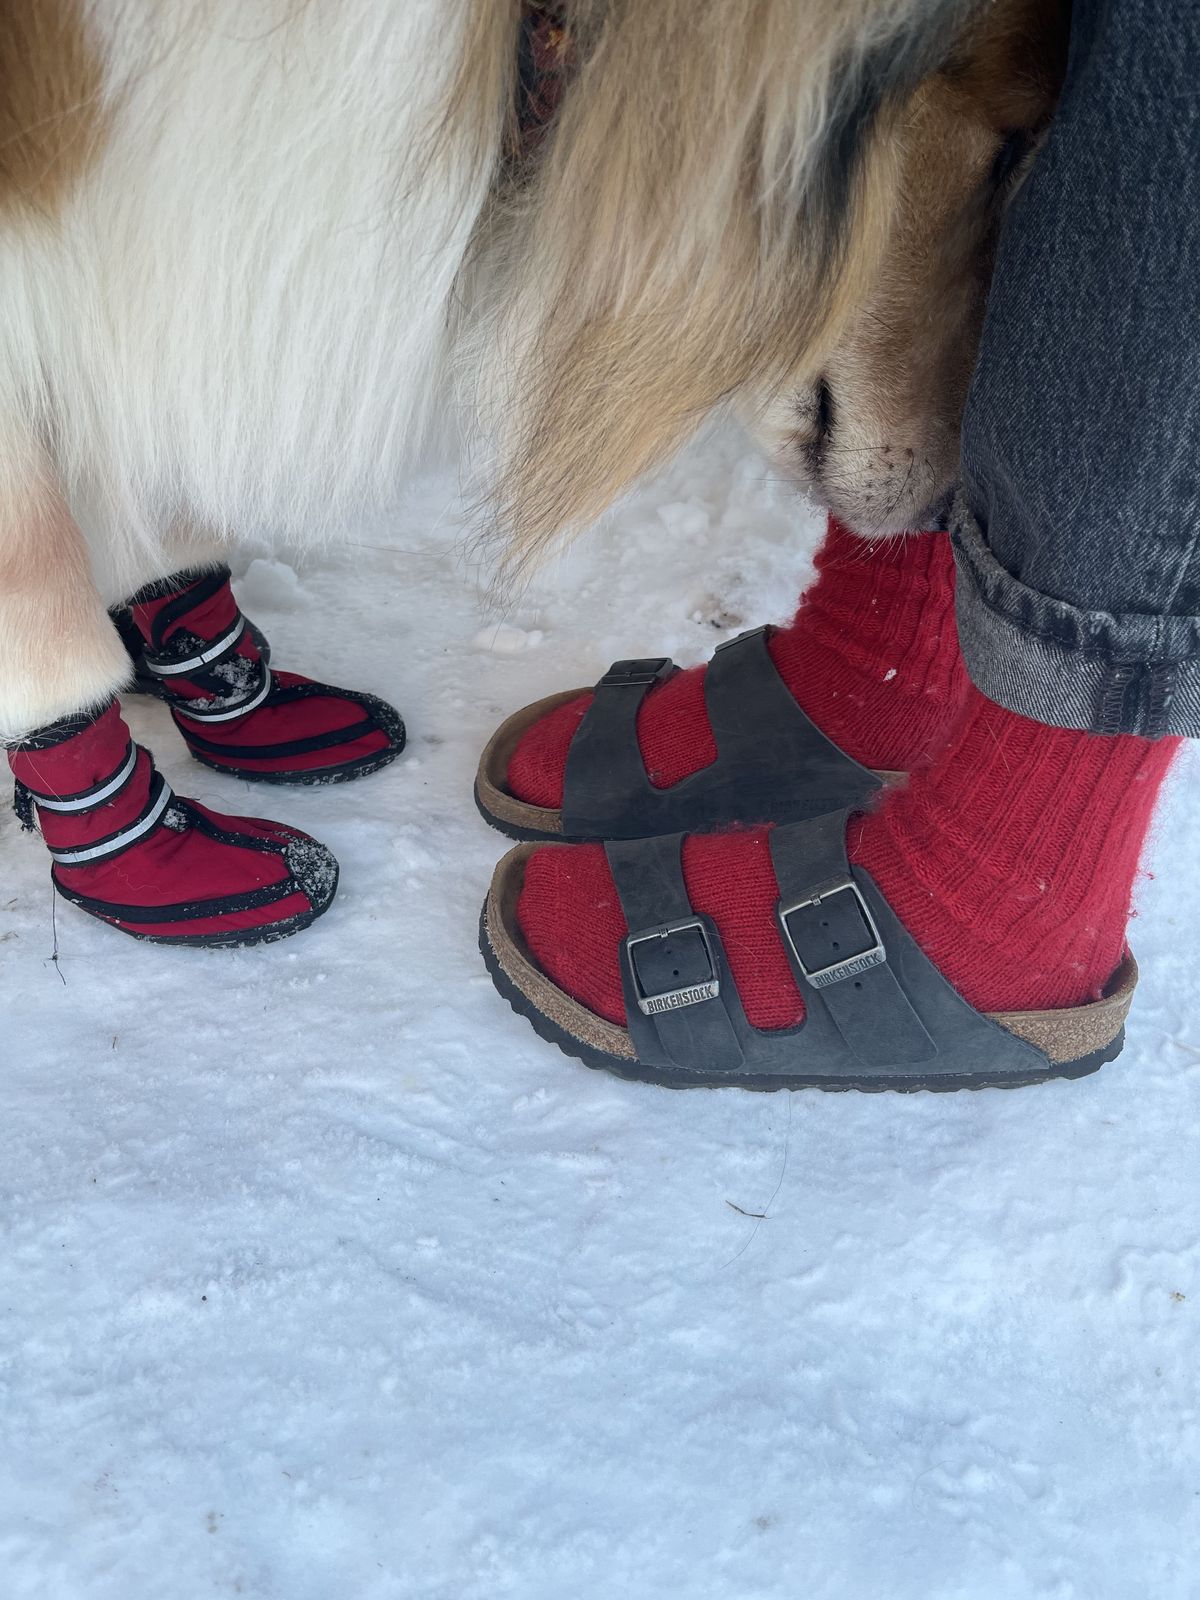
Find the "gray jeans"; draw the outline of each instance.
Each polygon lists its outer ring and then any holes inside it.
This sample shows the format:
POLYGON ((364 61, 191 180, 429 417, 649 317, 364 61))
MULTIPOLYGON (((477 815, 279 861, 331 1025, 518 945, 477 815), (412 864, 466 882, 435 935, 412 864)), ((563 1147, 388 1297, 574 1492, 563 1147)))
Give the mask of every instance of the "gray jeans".
POLYGON ((1200 737, 1200 4, 1195 0, 1075 0, 1070 63, 1064 96, 1049 138, 1005 222, 978 365, 963 426, 963 487, 952 526, 958 561, 958 625, 967 666, 979 689, 1000 704, 1043 723, 1098 732, 1200 737))

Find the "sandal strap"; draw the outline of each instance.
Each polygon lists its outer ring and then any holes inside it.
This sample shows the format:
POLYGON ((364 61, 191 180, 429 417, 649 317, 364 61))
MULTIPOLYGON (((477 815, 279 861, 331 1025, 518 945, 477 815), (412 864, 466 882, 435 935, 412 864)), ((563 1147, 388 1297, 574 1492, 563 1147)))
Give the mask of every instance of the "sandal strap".
POLYGON ((667 657, 616 661, 596 686, 593 701, 570 744, 564 773, 563 830, 568 837, 626 838, 702 829, 716 814, 751 821, 796 814, 798 794, 802 792, 805 816, 860 803, 881 785, 877 777, 843 752, 806 716, 778 672, 767 648, 770 628, 757 628, 717 647, 705 676, 705 702, 718 753, 715 762, 666 789, 654 788, 646 771, 637 736, 638 713, 647 692, 679 670, 667 657))
POLYGON ((848 863, 844 836, 851 810, 840 811, 771 830, 771 852, 781 892, 777 908, 778 929, 807 1012, 800 1028, 761 1032, 748 1024, 716 924, 691 906, 682 869, 683 835, 607 843, 605 850, 630 931, 621 946, 621 971, 629 1030, 639 1062, 695 1073, 700 1082, 766 1081, 794 1074, 801 1053, 807 1071, 824 1078, 861 1081, 960 1076, 980 1071, 1018 1076, 1050 1071, 1046 1054, 976 1011, 947 983, 905 929, 868 873, 848 863))

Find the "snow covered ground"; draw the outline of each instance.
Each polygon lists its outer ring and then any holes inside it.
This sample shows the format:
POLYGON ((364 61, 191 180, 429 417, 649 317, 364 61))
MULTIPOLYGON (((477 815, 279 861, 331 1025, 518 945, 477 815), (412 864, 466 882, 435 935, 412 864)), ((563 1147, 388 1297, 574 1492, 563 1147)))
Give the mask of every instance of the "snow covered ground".
POLYGON ((57 967, 45 857, 6 812, 0 820, 0 1226, 0 1593, 9 1600, 668 1600, 1187 1600, 1200 1594, 1200 1164, 1200 872, 1196 762, 1174 782, 1135 934, 1144 974, 1124 1057, 1092 1079, 1022 1091, 915 1097, 671 1093, 593 1074, 542 1043, 495 995, 476 950, 476 912, 503 841, 476 817, 470 787, 479 747, 502 714, 550 690, 591 681, 614 656, 667 651, 690 663, 741 627, 789 613, 819 528, 730 434, 690 451, 504 613, 488 615, 449 474, 420 481, 395 517, 345 550, 243 562, 238 592, 285 664, 391 696, 410 720, 410 752, 388 771, 351 788, 270 793, 187 762, 163 708, 131 701, 131 720, 178 788, 222 809, 276 813, 327 840, 343 863, 338 902, 313 930, 267 950, 200 954, 136 946, 60 904, 57 967))

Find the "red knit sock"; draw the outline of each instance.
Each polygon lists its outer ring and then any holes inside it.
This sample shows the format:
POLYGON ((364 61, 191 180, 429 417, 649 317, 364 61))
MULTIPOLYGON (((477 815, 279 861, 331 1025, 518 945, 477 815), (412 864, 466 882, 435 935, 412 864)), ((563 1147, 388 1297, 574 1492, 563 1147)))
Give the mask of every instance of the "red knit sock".
MULTIPOLYGON (((998 707, 971 688, 954 734, 934 762, 851 827, 851 858, 871 872, 902 921, 944 975, 977 1010, 997 1011, 1071 1007, 1098 997, 1121 961, 1135 877, 1160 786, 1180 741, 1099 736, 1044 727, 998 707)), ((803 1002, 791 977, 773 915, 778 892, 768 850, 767 828, 691 837, 684 843, 684 874, 694 907, 714 917, 749 1019, 760 1029, 792 1026, 803 1017, 803 1002)), ((528 865, 518 918, 537 960, 560 986, 610 1021, 624 1020, 618 964, 619 941, 627 931, 601 846, 580 845, 539 850, 528 865)))
MULTIPOLYGON (((967 685, 953 618, 953 556, 945 534, 923 533, 869 543, 832 520, 816 561, 817 579, 788 627, 774 630, 768 645, 775 666, 800 705, 826 735, 861 764, 878 769, 907 770, 924 758, 955 715, 967 685)), ((653 784, 664 789, 713 762, 717 753, 704 703, 704 666, 678 674, 646 697, 638 719, 639 744, 653 784)), ((509 792, 532 805, 559 808, 568 747, 593 697, 588 693, 548 714, 526 733, 509 762, 509 792)))

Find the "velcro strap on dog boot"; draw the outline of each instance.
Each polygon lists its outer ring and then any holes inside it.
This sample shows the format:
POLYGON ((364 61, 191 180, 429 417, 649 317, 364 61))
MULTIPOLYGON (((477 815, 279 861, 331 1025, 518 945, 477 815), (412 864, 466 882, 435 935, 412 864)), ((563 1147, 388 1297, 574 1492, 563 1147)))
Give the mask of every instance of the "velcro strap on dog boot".
POLYGON ((242 616, 234 598, 227 567, 200 574, 185 574, 142 591, 129 604, 129 616, 144 645, 140 669, 171 707, 173 717, 193 756, 205 765, 249 779, 280 784, 341 782, 378 770, 399 755, 405 740, 403 721, 393 707, 374 696, 341 689, 271 668, 262 634, 242 616))
POLYGON ((567 838, 627 839, 710 828, 714 823, 818 815, 835 808, 859 804, 880 787, 880 779, 834 745, 803 711, 774 666, 768 647, 769 629, 759 627, 717 648, 705 674, 705 705, 718 753, 716 761, 666 789, 655 788, 646 771, 637 734, 638 711, 649 690, 678 670, 668 658, 616 661, 596 686, 593 700, 570 744, 564 775, 562 829, 567 838))
POLYGON ((169 944, 224 945, 270 942, 305 927, 327 908, 337 887, 337 863, 326 847, 293 829, 259 819, 223 817, 175 796, 146 750, 132 742, 114 701, 94 718, 72 718, 9 749, 8 755, 27 817, 34 808, 53 863, 52 878, 58 892, 90 914, 133 936, 169 944))

